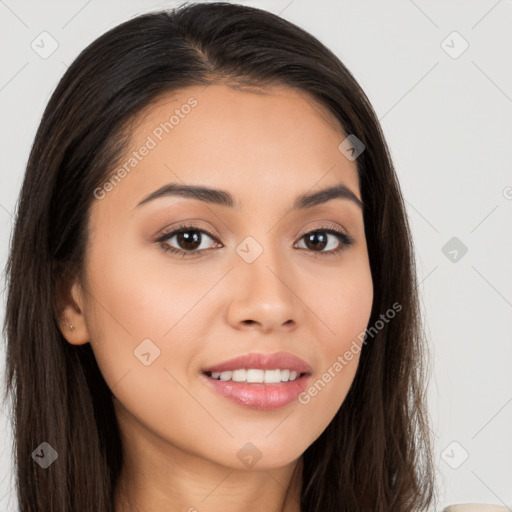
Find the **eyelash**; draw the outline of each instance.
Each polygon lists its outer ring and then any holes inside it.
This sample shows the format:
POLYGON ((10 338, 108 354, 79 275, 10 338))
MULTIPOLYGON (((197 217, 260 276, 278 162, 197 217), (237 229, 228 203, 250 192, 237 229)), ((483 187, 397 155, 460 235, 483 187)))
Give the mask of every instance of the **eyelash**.
MULTIPOLYGON (((188 251, 183 250, 172 247, 164 243, 174 236, 182 232, 195 231, 207 235, 212 238, 215 242, 220 243, 215 235, 207 230, 191 224, 182 224, 171 231, 163 233, 154 241, 160 244, 164 252, 170 252, 174 254, 180 254, 184 257, 195 257, 200 256, 202 252, 209 250, 207 249, 188 251)), ((312 233, 321 232, 331 234, 337 237, 340 243, 338 248, 327 251, 310 251, 314 253, 319 253, 326 256, 333 256, 337 255, 354 244, 355 240, 349 235, 341 231, 333 225, 326 225, 307 232, 303 234, 299 241, 305 236, 312 233)))

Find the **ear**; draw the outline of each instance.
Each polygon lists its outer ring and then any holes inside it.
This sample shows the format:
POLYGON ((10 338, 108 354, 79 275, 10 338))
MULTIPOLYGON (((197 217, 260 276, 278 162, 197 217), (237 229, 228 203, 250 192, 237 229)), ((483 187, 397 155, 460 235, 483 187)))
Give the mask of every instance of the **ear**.
POLYGON ((80 283, 77 279, 61 279, 58 288, 58 298, 59 324, 61 332, 68 342, 73 345, 82 345, 89 342, 90 339, 84 315, 85 295, 80 283))

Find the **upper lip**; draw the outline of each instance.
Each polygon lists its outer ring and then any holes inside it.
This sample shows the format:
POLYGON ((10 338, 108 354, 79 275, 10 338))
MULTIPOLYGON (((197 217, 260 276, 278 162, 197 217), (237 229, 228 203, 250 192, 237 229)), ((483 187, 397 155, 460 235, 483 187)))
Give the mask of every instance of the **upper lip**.
POLYGON ((288 369, 297 371, 299 373, 312 373, 312 368, 308 363, 288 352, 278 352, 269 354, 259 353, 251 353, 240 356, 220 363, 201 370, 204 372, 214 372, 231 371, 239 369, 261 369, 265 370, 278 369, 288 369))

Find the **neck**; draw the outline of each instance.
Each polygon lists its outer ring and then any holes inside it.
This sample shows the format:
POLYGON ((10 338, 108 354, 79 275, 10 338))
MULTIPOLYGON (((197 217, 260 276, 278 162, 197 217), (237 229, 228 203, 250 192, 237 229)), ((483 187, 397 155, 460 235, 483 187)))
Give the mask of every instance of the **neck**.
POLYGON ((231 468, 219 468, 215 471, 199 471, 195 468, 181 466, 169 476, 150 472, 149 467, 132 471, 125 465, 116 489, 115 512, 147 512, 151 511, 182 512, 201 512, 206 509, 210 512, 244 512, 249 509, 270 512, 300 512, 300 506, 302 462, 302 457, 292 465, 281 468, 256 471, 235 470, 231 468))

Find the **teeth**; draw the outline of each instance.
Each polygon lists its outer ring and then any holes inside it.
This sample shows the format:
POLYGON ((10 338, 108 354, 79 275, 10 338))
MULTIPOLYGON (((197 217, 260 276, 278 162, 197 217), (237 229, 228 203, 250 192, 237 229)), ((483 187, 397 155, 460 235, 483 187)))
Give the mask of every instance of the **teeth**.
POLYGON ((249 383, 263 383, 265 379, 265 371, 258 369, 248 369, 246 373, 246 381, 249 383))
POLYGON ((232 372, 232 376, 231 379, 236 382, 242 382, 246 381, 246 377, 247 371, 244 369, 239 369, 241 370, 236 370, 232 372))
POLYGON ((226 381, 273 384, 282 382, 293 381, 299 376, 298 372, 294 370, 284 369, 262 370, 263 369, 239 369, 232 371, 212 372, 211 377, 218 380, 226 381))
MULTIPOLYGON (((280 383, 281 381, 281 377, 279 368, 274 370, 265 370, 264 375, 264 379, 263 379, 265 383, 280 383)), ((253 371, 257 371, 259 370, 255 370, 253 371)))

